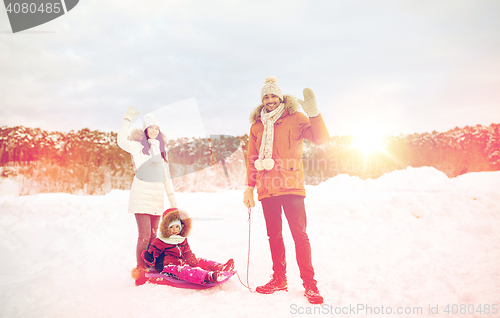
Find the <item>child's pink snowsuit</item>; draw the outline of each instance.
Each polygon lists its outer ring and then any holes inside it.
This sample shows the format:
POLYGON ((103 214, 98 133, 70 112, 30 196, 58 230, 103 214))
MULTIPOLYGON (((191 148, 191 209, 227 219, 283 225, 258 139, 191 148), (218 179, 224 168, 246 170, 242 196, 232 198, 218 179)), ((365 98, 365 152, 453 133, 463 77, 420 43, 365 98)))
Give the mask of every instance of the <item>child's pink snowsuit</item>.
POLYGON ((148 265, 155 266, 159 271, 162 264, 155 263, 163 261, 163 273, 173 274, 180 279, 197 284, 205 284, 207 276, 211 271, 220 271, 222 267, 220 263, 208 260, 202 258, 198 259, 191 250, 186 237, 191 229, 191 220, 185 212, 172 208, 165 211, 162 221, 159 227, 159 238, 155 238, 152 242, 147 252, 151 258, 145 257, 143 252, 143 258, 148 265), (168 229, 170 223, 175 220, 181 220, 182 225, 182 229, 179 235, 186 238, 180 243, 176 244, 168 243, 170 235, 168 229))
POLYGON ((199 259, 198 267, 194 267, 187 265, 181 265, 165 264, 163 272, 166 273, 171 274, 182 280, 197 284, 205 284, 207 275, 212 271, 206 268, 216 268, 222 264, 212 261, 203 259, 199 259))

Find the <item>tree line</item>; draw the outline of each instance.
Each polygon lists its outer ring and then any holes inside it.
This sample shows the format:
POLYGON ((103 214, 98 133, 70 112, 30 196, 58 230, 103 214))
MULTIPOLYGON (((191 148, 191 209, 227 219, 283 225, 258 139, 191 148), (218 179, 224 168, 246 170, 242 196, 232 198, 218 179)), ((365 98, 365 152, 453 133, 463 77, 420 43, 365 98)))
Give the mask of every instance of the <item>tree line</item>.
MULTIPOLYGON (((119 148, 116 143, 117 133, 85 129, 66 133, 45 131, 38 128, 30 128, 22 126, 10 127, 2 126, 0 130, 0 164, 3 177, 14 176, 19 180, 21 194, 31 194, 41 192, 61 192, 91 194, 104 194, 113 189, 129 190, 135 173, 131 156, 119 148)), ((385 137, 384 149, 367 155, 353 146, 354 136, 332 136, 326 144, 319 146, 305 140, 303 159, 306 184, 317 184, 338 174, 344 173, 362 178, 376 178, 387 172, 408 167, 432 166, 453 178, 466 172, 500 170, 500 124, 456 128, 442 133, 436 132, 385 137)), ((248 136, 221 136, 202 138, 183 138, 167 141, 168 157, 175 187, 179 190, 194 189, 185 184, 195 182, 193 178, 187 177, 190 173, 206 169, 217 163, 221 163, 229 184, 241 186, 244 181, 246 151, 248 143, 248 136), (242 156, 232 156, 236 151, 243 152, 242 156)), ((199 187, 205 189, 212 184, 225 184, 225 180, 217 180, 211 175, 212 180, 197 180, 198 184, 207 183, 199 187)))
POLYGON ((338 174, 344 173, 362 178, 377 178, 390 171, 404 169, 409 166, 414 167, 431 166, 443 172, 450 178, 469 172, 500 170, 500 124, 492 124, 488 126, 467 126, 463 128, 457 128, 441 133, 437 132, 392 136, 385 137, 383 141, 384 149, 366 155, 360 150, 353 147, 354 136, 332 136, 327 144, 319 146, 306 141, 304 160, 306 179, 310 184, 317 184, 338 174))

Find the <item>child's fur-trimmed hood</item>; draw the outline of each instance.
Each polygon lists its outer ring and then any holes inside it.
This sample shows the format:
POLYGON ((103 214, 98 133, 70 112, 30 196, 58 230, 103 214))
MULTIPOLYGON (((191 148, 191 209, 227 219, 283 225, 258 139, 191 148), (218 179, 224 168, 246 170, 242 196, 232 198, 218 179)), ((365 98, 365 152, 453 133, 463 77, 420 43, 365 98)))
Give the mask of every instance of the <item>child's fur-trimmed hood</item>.
MULTIPOLYGON (((286 95, 283 95, 283 102, 285 105, 285 110, 288 110, 289 114, 293 114, 299 110, 299 104, 297 100, 294 96, 288 95, 284 94, 286 95)), ((262 103, 254 109, 250 116, 250 120, 251 124, 254 124, 257 120, 261 120, 260 119, 261 112, 264 106, 264 104, 262 103)))
POLYGON ((179 235, 183 237, 187 237, 191 229, 191 219, 185 211, 179 210, 176 208, 171 208, 166 211, 166 216, 165 213, 159 227, 159 231, 160 235, 164 238, 169 238, 170 236, 168 229, 169 224, 173 221, 177 220, 181 220, 182 225, 182 229, 179 235))

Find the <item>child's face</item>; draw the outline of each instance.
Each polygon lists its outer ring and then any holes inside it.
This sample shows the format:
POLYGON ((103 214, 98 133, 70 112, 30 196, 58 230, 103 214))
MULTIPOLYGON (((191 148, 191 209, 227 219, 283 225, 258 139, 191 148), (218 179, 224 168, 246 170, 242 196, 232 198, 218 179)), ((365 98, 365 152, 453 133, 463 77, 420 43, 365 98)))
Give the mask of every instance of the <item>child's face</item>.
POLYGON ((169 234, 172 235, 177 235, 180 233, 180 229, 181 230, 179 225, 178 224, 174 224, 169 227, 169 234))

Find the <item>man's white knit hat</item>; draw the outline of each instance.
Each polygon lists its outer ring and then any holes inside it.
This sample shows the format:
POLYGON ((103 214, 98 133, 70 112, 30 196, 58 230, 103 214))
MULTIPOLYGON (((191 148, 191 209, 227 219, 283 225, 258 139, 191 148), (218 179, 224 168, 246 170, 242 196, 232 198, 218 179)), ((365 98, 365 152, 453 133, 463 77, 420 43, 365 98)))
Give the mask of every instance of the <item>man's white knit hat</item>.
POLYGON ((143 129, 147 129, 149 126, 154 125, 159 127, 160 129, 160 123, 156 117, 151 113, 144 115, 144 120, 143 129))
POLYGON ((263 97, 268 94, 273 94, 279 97, 282 102, 283 100, 283 94, 277 82, 277 81, 276 77, 272 76, 268 76, 265 81, 265 84, 261 91, 261 102, 263 98, 263 97))

